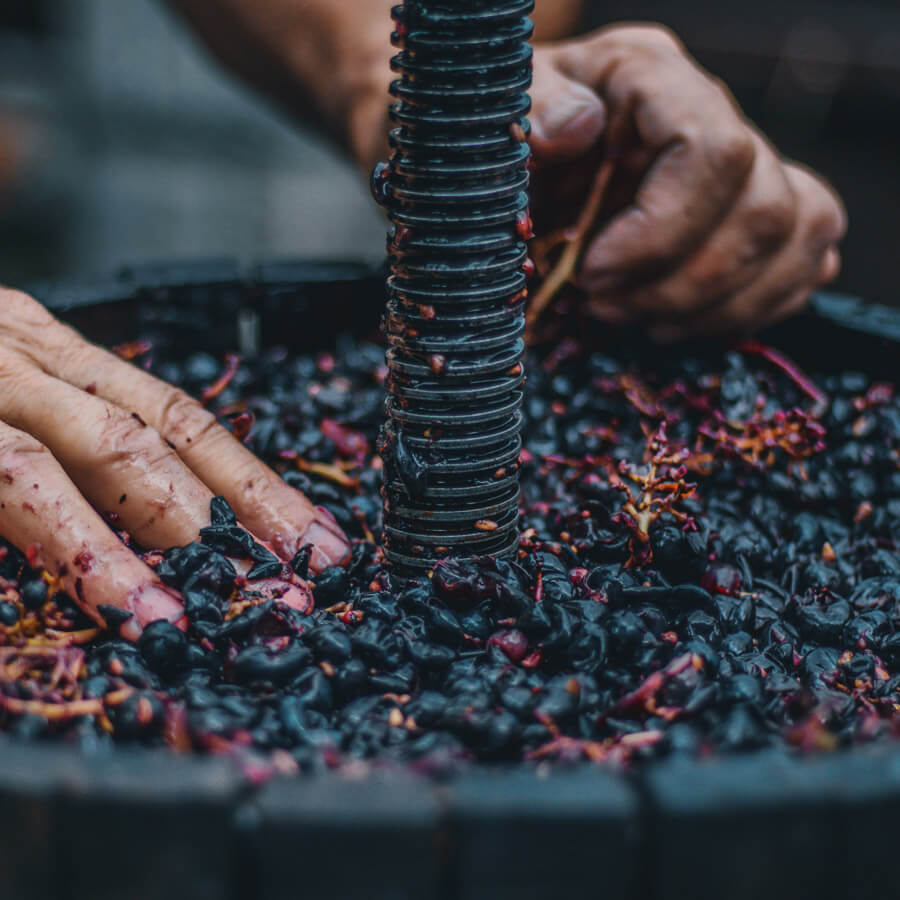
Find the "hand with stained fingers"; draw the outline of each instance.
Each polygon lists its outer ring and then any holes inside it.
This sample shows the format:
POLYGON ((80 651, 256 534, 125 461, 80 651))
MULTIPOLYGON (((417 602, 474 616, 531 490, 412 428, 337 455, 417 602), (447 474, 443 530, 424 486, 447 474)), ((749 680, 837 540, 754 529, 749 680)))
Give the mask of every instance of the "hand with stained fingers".
MULTIPOLYGON (((122 636, 135 640, 147 623, 162 618, 178 623, 184 616, 179 597, 161 584, 151 568, 129 550, 107 526, 100 514, 115 513, 117 523, 145 548, 166 549, 191 543, 210 522, 210 502, 219 494, 229 502, 243 527, 286 562, 303 546, 312 545, 310 565, 317 572, 348 557, 348 541, 327 510, 315 507, 244 447, 200 404, 181 391, 92 344, 53 318, 43 306, 21 293, 0 289, 0 536, 23 549, 36 545, 48 570, 60 577, 63 588, 93 620, 104 625, 99 606, 111 605, 133 614, 121 627, 122 636)), ((252 586, 302 610, 309 606, 309 588, 296 577, 256 582, 252 586)))
POLYGON ((845 213, 837 196, 823 180, 799 165, 784 161, 744 116, 724 86, 698 67, 671 33, 658 26, 632 25, 607 28, 581 39, 535 48, 531 147, 535 159, 534 208, 538 257, 541 237, 555 230, 564 242, 579 241, 574 282, 586 292, 591 313, 610 323, 641 323, 653 338, 668 341, 708 334, 750 331, 799 310, 814 289, 835 278, 840 268, 839 244, 846 229, 845 213), (580 235, 571 229, 594 185, 602 189, 596 215, 580 235))

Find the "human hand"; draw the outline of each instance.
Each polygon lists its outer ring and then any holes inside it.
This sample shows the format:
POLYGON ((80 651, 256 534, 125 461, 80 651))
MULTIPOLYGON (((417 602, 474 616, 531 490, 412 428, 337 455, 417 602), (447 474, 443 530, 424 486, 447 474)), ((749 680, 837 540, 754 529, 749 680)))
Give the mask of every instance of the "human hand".
MULTIPOLYGON (((161 584, 153 571, 117 538, 98 513, 115 513, 117 523, 145 548, 165 549, 197 541, 200 529, 210 524, 210 502, 216 494, 226 497, 244 527, 286 562, 302 545, 313 544, 311 566, 315 572, 344 560, 350 549, 346 538, 327 511, 313 506, 235 439, 210 413, 188 395, 92 344, 53 318, 45 308, 22 293, 0 289, 0 535, 23 550, 34 546, 47 569, 60 578, 63 588, 94 621, 104 624, 99 607, 108 604, 134 614, 121 627, 122 636, 135 640, 147 623, 162 618, 177 622, 184 616, 179 597, 161 584)), ((295 576, 252 582, 252 587, 303 610, 309 607, 309 587, 295 576)), ((243 560, 238 571, 244 575, 251 565, 243 560)))
POLYGON ((669 31, 657 26, 636 25, 607 28, 582 39, 536 48, 531 143, 535 161, 534 212, 538 237, 554 229, 572 227, 598 173, 610 175, 595 227, 587 230, 575 282, 587 292, 590 312, 607 322, 644 324, 652 338, 665 342, 707 334, 750 331, 800 310, 813 290, 835 278, 841 265, 838 247, 846 228, 845 212, 833 189, 804 167, 781 160, 765 138, 745 119, 724 86, 699 68, 669 31))

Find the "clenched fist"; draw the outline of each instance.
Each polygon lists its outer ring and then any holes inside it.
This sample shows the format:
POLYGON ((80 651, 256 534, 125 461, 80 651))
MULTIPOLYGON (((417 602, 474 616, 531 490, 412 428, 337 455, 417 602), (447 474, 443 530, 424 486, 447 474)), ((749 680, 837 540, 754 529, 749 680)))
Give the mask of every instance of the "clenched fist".
POLYGON ((574 223, 599 167, 612 158, 612 177, 596 227, 587 241, 576 278, 588 296, 591 311, 606 321, 644 323, 651 336, 663 342, 712 333, 748 331, 800 310, 813 290, 834 278, 841 267, 838 247, 847 226, 842 205, 831 188, 803 166, 782 160, 760 132, 744 118, 727 89, 698 66, 669 32, 658 26, 613 26, 584 38, 536 48, 531 141, 536 164, 534 207, 537 235, 574 223))

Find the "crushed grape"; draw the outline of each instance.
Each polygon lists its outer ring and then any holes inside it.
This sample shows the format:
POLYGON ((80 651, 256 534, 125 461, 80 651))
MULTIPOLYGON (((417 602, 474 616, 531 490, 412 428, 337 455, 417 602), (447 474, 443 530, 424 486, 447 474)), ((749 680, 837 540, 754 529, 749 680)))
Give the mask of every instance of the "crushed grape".
MULTIPOLYGON (((679 360, 677 368, 637 369, 569 343, 529 362, 519 551, 516 560, 443 561, 429 575, 407 581, 386 568, 377 541, 381 528, 381 465, 376 449, 384 392, 383 348, 345 338, 334 354, 293 356, 280 349, 241 363, 197 354, 182 362, 158 358, 143 344, 135 358, 207 402, 247 445, 315 503, 327 507, 355 542, 351 561, 312 578, 315 607, 304 613, 254 591, 227 557, 253 560, 253 577, 279 577, 285 566, 238 527, 227 502, 214 500, 211 526, 189 547, 143 553, 165 583, 182 592, 190 625, 187 634, 161 621, 148 627, 136 646, 101 631, 11 544, 0 548, 0 728, 21 737, 77 741, 89 747, 133 742, 272 761, 273 771, 318 771, 361 759, 403 761, 427 772, 493 760, 530 765, 572 760, 628 764, 672 754, 726 753, 772 747, 811 752, 891 737, 900 731, 900 405, 895 388, 854 373, 812 379, 758 344, 714 358, 679 360)), ((308 574, 309 550, 302 547, 289 566, 302 578, 308 574)), ((412 459, 408 478, 428 477, 412 459)))

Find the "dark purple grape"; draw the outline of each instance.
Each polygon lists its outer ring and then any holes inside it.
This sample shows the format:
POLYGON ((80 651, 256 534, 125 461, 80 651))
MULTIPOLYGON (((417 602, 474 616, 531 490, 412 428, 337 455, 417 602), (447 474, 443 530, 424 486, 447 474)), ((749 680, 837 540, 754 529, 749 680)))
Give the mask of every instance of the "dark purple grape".
POLYGON ((303 638, 304 643, 310 648, 317 658, 336 663, 345 662, 351 658, 353 649, 350 637, 345 630, 336 623, 324 623, 304 633, 303 638))
POLYGON ((15 604, 5 601, 0 601, 0 625, 11 627, 15 625, 19 620, 19 611, 15 604))
POLYGON ((166 677, 170 677, 179 671, 184 665, 188 640, 184 633, 166 620, 159 620, 146 625, 138 642, 142 658, 152 670, 166 677))
POLYGON ((238 682, 257 682, 278 685, 288 681, 312 662, 312 654, 305 647, 297 646, 274 653, 262 646, 250 646, 238 653, 232 664, 233 678, 238 682))
POLYGON ((347 599, 350 582, 349 574, 343 567, 335 566, 325 570, 315 577, 315 583, 314 594, 317 606, 326 607, 339 603, 347 599))
POLYGON ((29 610, 36 611, 40 609, 48 599, 48 587, 46 581, 41 578, 33 578, 25 582, 21 589, 20 595, 24 606, 29 610))

